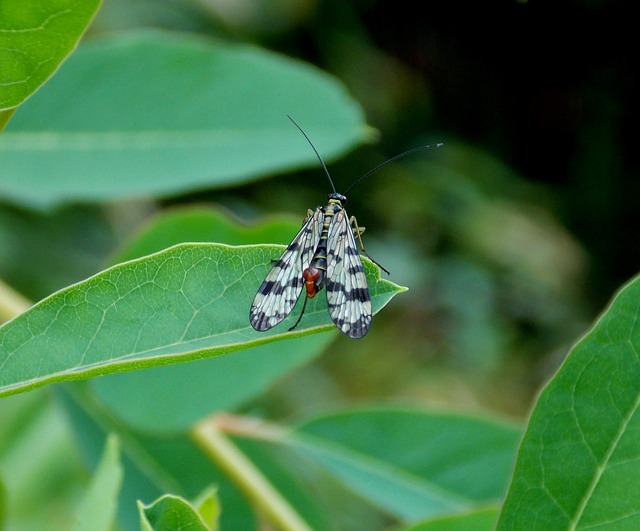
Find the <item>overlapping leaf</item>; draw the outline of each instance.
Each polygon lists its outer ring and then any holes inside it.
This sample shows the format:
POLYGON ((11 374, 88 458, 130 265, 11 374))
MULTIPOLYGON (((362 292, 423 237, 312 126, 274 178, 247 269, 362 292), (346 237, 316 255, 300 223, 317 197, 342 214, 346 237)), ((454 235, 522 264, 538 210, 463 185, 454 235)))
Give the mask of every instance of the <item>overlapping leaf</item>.
POLYGON ((637 480, 640 460, 640 416, 639 412, 640 398, 640 280, 636 278, 621 290, 590 332, 575 346, 559 371, 543 391, 533 412, 519 452, 513 479, 497 529, 592 529, 631 530, 640 527, 640 484, 637 480))
POLYGON ((285 116, 292 115, 305 127, 326 160, 338 156, 365 139, 368 133, 361 110, 338 81, 307 65, 248 45, 233 45, 198 37, 156 32, 142 32, 96 39, 83 44, 49 83, 19 109, 6 129, 0 144, 0 193, 4 198, 37 207, 78 200, 102 201, 115 198, 158 196, 242 183, 259 176, 318 162, 306 142, 285 116))
MULTIPOLYGON (((54 73, 66 56, 72 51, 99 7, 101 0, 49 0, 45 2, 37 0, 4 0, 0 5, 0 111, 13 108, 20 104, 54 73)), ((2 130, 3 120, 0 114, 0 130, 2 130)))
POLYGON ((430 413, 410 408, 372 408, 328 415, 302 424, 292 436, 292 445, 302 453, 328 469, 358 494, 395 517, 408 522, 424 518, 457 513, 498 501, 506 488, 519 436, 519 429, 495 421, 444 413, 430 413))

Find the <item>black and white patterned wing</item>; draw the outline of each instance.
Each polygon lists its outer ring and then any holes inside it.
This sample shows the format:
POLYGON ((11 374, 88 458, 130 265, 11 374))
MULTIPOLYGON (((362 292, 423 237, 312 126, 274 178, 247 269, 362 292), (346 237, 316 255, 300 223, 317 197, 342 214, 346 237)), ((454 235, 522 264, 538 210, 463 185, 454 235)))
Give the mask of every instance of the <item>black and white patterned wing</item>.
POLYGON ((320 237, 324 216, 319 207, 307 219, 298 233, 273 266, 255 295, 250 311, 250 322, 253 328, 258 331, 268 330, 284 320, 294 307, 304 285, 302 274, 303 270, 307 268, 312 258, 320 237))
POLYGON ((352 228, 346 210, 342 210, 335 215, 329 230, 327 244, 327 279, 326 284, 328 308, 332 320, 341 331, 351 338, 361 338, 368 332, 372 322, 372 310, 369 291, 364 270, 352 228))

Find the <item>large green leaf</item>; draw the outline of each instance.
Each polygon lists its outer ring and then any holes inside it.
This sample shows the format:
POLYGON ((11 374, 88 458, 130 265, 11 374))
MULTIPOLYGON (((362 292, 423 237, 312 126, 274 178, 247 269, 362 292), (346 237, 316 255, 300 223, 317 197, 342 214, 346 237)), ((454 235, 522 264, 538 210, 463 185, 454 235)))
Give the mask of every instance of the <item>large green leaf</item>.
POLYGON ((248 45, 232 45, 199 37, 157 32, 145 32, 100 38, 83 44, 45 88, 23 105, 6 128, 0 143, 0 192, 3 197, 34 206, 48 206, 62 201, 83 200, 101 201, 116 198, 167 195, 212 187, 227 186, 308 164, 318 164, 314 153, 286 115, 291 114, 304 128, 327 160, 347 151, 369 135, 362 111, 339 82, 311 66, 248 45))
POLYGON ((283 342, 269 343, 235 353, 231 356, 216 356, 183 364, 153 367, 143 371, 123 372, 91 380, 90 385, 96 396, 114 414, 130 426, 151 433, 174 433, 186 430, 196 421, 215 411, 236 409, 244 403, 266 391, 273 382, 318 356, 334 338, 335 334, 316 334, 309 336, 299 337, 283 342))
POLYGON ((640 279, 636 278, 621 290, 591 330, 573 349, 556 375, 541 393, 534 410, 520 448, 513 478, 498 524, 498 530, 525 529, 531 530, 564 529, 634 530, 640 528, 640 459, 640 358, 640 328, 638 324, 640 313, 640 279))
MULTIPOLYGON (((0 4, 0 111, 13 108, 20 104, 51 76, 68 54, 72 51, 99 7, 101 0, 46 0, 3 0, 0 4)), ((0 131, 4 120, 0 116, 0 131)))
POLYGON ((489 419, 445 413, 433 413, 411 408, 385 407, 360 409, 326 415, 300 425, 287 440, 287 444, 326 469, 359 495, 392 516, 407 522, 440 515, 455 514, 499 500, 507 485, 520 433, 517 428, 489 419))
MULTIPOLYGON (((323 297, 313 298, 299 327, 289 334, 287 330, 297 317, 297 310, 283 323, 266 333, 255 332, 248 323, 248 311, 254 294, 271 265, 271 260, 282 252, 283 246, 272 245, 235 247, 219 244, 183 244, 150 256, 115 266, 89 279, 54 294, 0 328, 0 395, 26 390, 49 382, 70 380, 180 361, 199 359, 240 350, 286 337, 295 337, 332 328, 323 297)), ((365 264, 374 310, 378 310, 403 288, 380 278, 380 270, 365 259, 365 264)))

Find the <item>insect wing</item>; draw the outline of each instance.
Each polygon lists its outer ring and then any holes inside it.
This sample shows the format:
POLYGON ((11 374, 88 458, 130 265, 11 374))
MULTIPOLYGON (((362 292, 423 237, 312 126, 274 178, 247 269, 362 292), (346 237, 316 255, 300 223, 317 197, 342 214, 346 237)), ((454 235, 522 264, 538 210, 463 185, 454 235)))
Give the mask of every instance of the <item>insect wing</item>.
POLYGON ((323 214, 319 207, 305 222, 300 230, 269 272, 256 294, 250 310, 250 322, 254 329, 260 331, 268 330, 286 318, 295 305, 304 284, 302 272, 310 264, 322 230, 323 214))
POLYGON ((340 210, 335 216, 328 233, 327 250, 327 280, 326 285, 328 309, 332 320, 341 331, 352 338, 361 338, 368 332, 372 321, 372 310, 369 291, 362 263, 348 216, 345 210, 340 210))

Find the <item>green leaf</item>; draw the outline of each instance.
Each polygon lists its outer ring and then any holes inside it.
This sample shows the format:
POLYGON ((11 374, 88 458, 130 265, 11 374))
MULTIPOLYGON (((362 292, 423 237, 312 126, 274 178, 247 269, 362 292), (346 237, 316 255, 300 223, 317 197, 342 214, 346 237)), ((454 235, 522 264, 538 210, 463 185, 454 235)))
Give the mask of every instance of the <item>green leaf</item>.
POLYGON ((209 528, 216 530, 220 527, 218 523, 221 511, 220 502, 217 495, 217 489, 209 487, 193 502, 193 504, 198 513, 209 528))
POLYGON ((148 506, 138 503, 141 520, 141 525, 144 529, 148 529, 156 531, 177 531, 186 529, 196 531, 209 531, 213 529, 204 523, 197 510, 186 500, 178 496, 169 495, 165 495, 160 498, 148 506))
POLYGON ((153 367, 143 371, 125 372, 91 380, 90 385, 97 398, 125 423, 148 433, 168 433, 185 431, 196 421, 215 411, 233 410, 267 390, 271 384, 319 355, 335 337, 335 334, 316 334, 311 336, 297 337, 284 342, 269 343, 235 353, 231 356, 216 356, 183 364, 153 367))
POLYGON ((640 329, 638 325, 640 293, 640 278, 636 277, 617 294, 611 304, 581 341, 574 347, 558 372, 541 393, 531 417, 519 451, 513 479, 499 520, 498 529, 570 529, 631 530, 640 527, 640 484, 637 480, 640 470, 638 465, 640 418, 638 406, 640 402, 640 329))
POLYGON ((286 215, 272 216, 255 224, 245 225, 230 217, 229 214, 215 208, 202 206, 189 206, 164 210, 154 218, 118 253, 111 259, 114 264, 154 253, 183 242, 222 242, 233 245, 272 243, 288 244, 300 228, 303 218, 286 215))
POLYGON ((99 201, 130 197, 163 196, 207 188, 233 185, 317 162, 314 152, 285 115, 290 114, 304 127, 325 159, 332 159, 354 147, 370 135, 361 110, 339 82, 311 66, 250 46, 226 44, 205 38, 160 32, 144 32, 99 38, 83 44, 45 88, 23 105, 5 130, 0 148, 0 191, 3 197, 35 207, 49 207, 59 202, 84 200, 99 201))
POLYGON ((33 93, 54 73, 61 63, 75 48, 81 36, 97 11, 100 4, 100 0, 48 0, 44 2, 37 0, 3 0, 0 4, 0 110, 10 109, 20 104, 33 93))
POLYGON ((88 490, 84 495, 84 499, 77 516, 73 531, 80 531, 88 529, 96 531, 108 531, 112 529, 116 518, 118 496, 123 477, 123 470, 119 456, 119 443, 117 437, 112 435, 107 439, 101 461, 96 471, 88 490))
MULTIPOLYGON (((286 332, 300 311, 296 308, 285 322, 265 333, 255 332, 248 323, 248 310, 257 289, 271 265, 271 260, 282 252, 283 246, 271 245, 235 247, 219 244, 183 244, 150 256, 115 266, 87 280, 55 293, 0 328, 0 396, 36 387, 50 382, 81 379, 116 372, 197 359, 234 352, 287 337, 300 337, 306 334, 334 329, 326 310, 326 301, 322 296, 311 299, 303 320, 294 332, 286 332)), ((381 278, 379 269, 365 259, 365 266, 375 312, 386 305, 393 296, 405 289, 381 278)))
POLYGON ((442 413, 433 413, 407 408, 382 407, 348 411, 327 415, 300 425, 292 434, 287 443, 299 452, 322 466, 359 495, 392 516, 405 521, 458 513, 499 499, 506 488, 520 434, 519 429, 488 419, 442 413))

